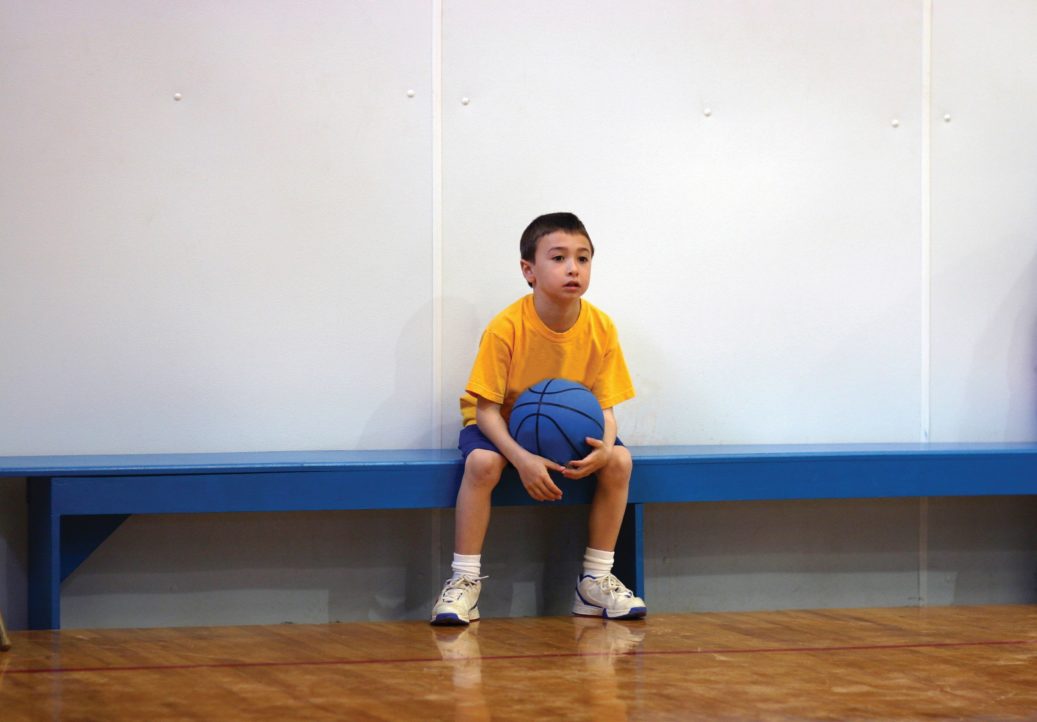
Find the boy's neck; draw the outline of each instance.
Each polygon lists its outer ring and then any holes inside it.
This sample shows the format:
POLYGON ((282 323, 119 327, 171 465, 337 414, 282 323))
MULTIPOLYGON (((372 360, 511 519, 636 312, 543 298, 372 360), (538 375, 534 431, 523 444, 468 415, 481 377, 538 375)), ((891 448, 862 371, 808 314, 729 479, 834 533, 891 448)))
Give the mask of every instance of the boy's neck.
POLYGON ((563 333, 574 326, 579 317, 581 309, 581 299, 577 298, 568 303, 560 304, 553 301, 542 295, 537 294, 534 289, 533 300, 535 310, 541 321, 551 330, 558 333, 563 333))

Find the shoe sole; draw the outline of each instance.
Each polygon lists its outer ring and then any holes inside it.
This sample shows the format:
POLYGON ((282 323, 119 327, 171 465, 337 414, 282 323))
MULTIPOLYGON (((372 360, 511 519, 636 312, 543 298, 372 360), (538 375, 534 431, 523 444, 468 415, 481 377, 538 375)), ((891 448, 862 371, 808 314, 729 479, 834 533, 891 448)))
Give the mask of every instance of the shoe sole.
POLYGON ((579 616, 584 616, 611 619, 639 619, 644 618, 647 614, 647 607, 634 607, 623 613, 615 614, 610 614, 608 610, 604 608, 590 605, 580 602, 573 605, 573 614, 579 616))
POLYGON ((480 617, 477 610, 472 610, 467 620, 463 619, 455 613, 444 613, 434 616, 430 621, 431 625, 444 626, 465 626, 472 622, 478 621, 480 617))

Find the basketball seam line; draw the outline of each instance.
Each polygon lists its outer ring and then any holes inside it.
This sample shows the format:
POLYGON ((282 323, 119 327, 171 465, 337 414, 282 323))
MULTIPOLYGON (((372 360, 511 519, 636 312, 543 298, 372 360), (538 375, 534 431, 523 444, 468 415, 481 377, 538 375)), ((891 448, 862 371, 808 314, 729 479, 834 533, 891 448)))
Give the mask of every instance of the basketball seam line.
MULTIPOLYGON (((538 410, 526 416, 523 421, 531 416, 541 415, 539 408, 541 406, 546 406, 568 410, 575 414, 582 416, 588 420, 594 422, 595 426, 603 430, 603 424, 598 422, 597 418, 580 410, 573 407, 555 403, 547 402, 537 403, 538 410)), ((534 405, 534 402, 527 402, 513 407, 512 412, 516 409, 534 405)), ((546 414, 542 414, 546 418, 552 418, 546 414)))

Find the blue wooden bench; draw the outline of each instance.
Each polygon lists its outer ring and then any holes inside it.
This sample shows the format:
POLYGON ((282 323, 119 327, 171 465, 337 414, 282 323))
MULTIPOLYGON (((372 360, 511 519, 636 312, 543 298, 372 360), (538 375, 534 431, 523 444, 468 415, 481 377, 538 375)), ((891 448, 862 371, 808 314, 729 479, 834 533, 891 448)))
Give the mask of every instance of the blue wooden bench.
MULTIPOLYGON (((393 450, 381 451, 273 452, 99 456, 0 457, 0 477, 26 477, 29 503, 29 626, 34 629, 60 628, 60 585, 129 514, 452 508, 461 474, 460 454, 452 450, 393 450)), ((635 463, 627 514, 617 550, 617 573, 643 595, 644 505, 657 503, 758 500, 874 498, 1037 494, 1037 444, 968 444, 781 445, 632 447, 635 463)), ((535 505, 511 471, 495 491, 495 505, 535 505)), ((592 496, 591 482, 563 482, 564 504, 586 504, 592 496)))

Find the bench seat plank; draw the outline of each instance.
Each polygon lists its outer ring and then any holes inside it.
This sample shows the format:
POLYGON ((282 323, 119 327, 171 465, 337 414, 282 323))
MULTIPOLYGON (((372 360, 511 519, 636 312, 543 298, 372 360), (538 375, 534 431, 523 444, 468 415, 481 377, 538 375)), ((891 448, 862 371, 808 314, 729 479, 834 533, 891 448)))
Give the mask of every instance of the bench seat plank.
POLYGON ((1037 444, 956 444, 928 445, 902 444, 890 445, 701 448, 697 447, 639 447, 630 501, 640 503, 808 499, 873 498, 1037 494, 1037 444))
POLYGON ((324 469, 368 467, 413 467, 460 466, 459 451, 447 449, 428 449, 406 450, 389 450, 178 453, 107 455, 0 456, 0 477, 107 476, 153 474, 195 474, 208 472, 229 473, 260 471, 301 471, 311 469, 324 469))

